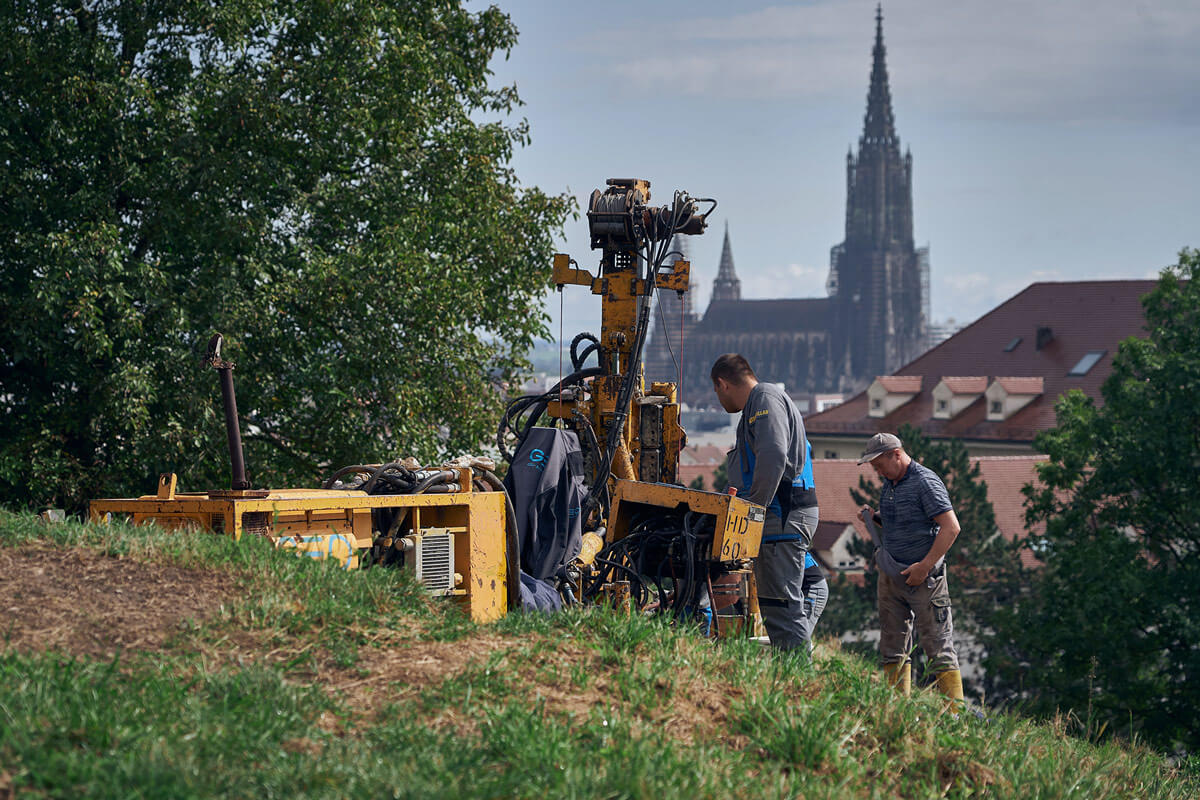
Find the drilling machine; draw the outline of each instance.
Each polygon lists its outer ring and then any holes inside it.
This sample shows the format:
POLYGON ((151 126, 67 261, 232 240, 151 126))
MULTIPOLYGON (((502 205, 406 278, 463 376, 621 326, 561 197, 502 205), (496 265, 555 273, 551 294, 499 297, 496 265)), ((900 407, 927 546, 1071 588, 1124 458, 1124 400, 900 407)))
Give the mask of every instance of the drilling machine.
MULTIPOLYGON (((567 284, 587 286, 602 299, 602 335, 580 334, 570 348, 574 372, 548 393, 517 398, 509 404, 500 427, 499 450, 512 462, 508 444, 515 441, 518 450, 544 415, 585 443, 587 490, 580 515, 588 528, 555 573, 556 587, 568 602, 608 602, 685 617, 702 616, 711 635, 744 629, 758 617, 750 565, 758 553, 765 510, 739 497, 683 488, 675 482, 679 453, 685 442, 674 383, 644 383, 641 360, 655 291, 687 291, 691 265, 679 256, 666 265, 674 235, 700 235, 716 202, 676 193, 671 206, 651 207, 648 180, 611 179, 606 190, 592 193, 587 214, 592 248, 602 252, 595 277, 565 255, 554 256, 553 279, 561 291, 567 284), (598 365, 583 366, 593 353, 598 365), (702 215, 697 205, 711 204, 702 215)), ((476 622, 495 620, 518 605, 520 548, 513 504, 486 458, 462 458, 429 470, 412 461, 351 465, 333 473, 319 489, 253 489, 243 457, 231 362, 221 357, 222 338, 211 339, 206 364, 217 371, 224 405, 232 478, 229 489, 179 493, 175 473, 164 473, 153 496, 92 500, 90 514, 99 521, 122 515, 137 523, 152 521, 170 530, 200 530, 232 536, 258 535, 309 558, 334 560, 348 569, 391 564, 412 570, 431 593, 456 599, 476 622)))
POLYGON ((582 332, 569 346, 573 372, 545 394, 523 396, 510 402, 500 426, 498 442, 502 455, 512 463, 540 419, 546 418, 576 434, 585 455, 587 494, 582 506, 583 530, 578 552, 554 576, 564 600, 626 603, 638 609, 702 619, 710 634, 752 629, 758 613, 751 566, 758 553, 766 510, 739 497, 684 488, 676 480, 679 454, 686 443, 675 384, 668 382, 645 384, 641 359, 656 291, 688 291, 691 264, 669 248, 676 234, 701 235, 717 202, 676 191, 671 205, 650 206, 650 182, 638 179, 608 179, 606 190, 592 192, 587 212, 591 249, 600 251, 599 271, 593 275, 564 253, 553 256, 553 281, 561 292, 566 285, 583 285, 602 298, 601 336, 582 332), (598 364, 585 366, 593 352, 598 364))

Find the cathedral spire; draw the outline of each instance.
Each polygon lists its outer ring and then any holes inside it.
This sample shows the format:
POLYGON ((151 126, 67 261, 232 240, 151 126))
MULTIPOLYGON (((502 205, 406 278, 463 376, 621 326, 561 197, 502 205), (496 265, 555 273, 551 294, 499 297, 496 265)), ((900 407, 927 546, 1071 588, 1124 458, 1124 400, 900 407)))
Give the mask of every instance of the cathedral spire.
POLYGON ((886 49, 883 43, 882 14, 881 5, 877 5, 876 16, 876 32, 873 50, 873 61, 863 134, 860 140, 860 146, 876 144, 898 146, 898 141, 895 130, 886 63, 886 49))
POLYGON ((714 281, 713 288, 712 300, 741 300, 740 280, 736 277, 729 234, 728 220, 726 221, 723 248, 717 277, 714 281))

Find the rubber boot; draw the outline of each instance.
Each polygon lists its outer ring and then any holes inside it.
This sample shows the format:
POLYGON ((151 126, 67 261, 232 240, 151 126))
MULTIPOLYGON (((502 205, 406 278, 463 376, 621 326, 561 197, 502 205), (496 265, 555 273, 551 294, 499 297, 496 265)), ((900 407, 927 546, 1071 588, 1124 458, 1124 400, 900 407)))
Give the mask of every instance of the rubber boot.
POLYGON ((911 694, 911 662, 902 662, 892 663, 883 665, 883 669, 889 685, 895 687, 900 694, 907 697, 911 694))
POLYGON ((938 690, 947 697, 947 708, 952 711, 957 710, 958 706, 965 701, 960 670, 956 669, 951 669, 938 673, 936 678, 938 690))

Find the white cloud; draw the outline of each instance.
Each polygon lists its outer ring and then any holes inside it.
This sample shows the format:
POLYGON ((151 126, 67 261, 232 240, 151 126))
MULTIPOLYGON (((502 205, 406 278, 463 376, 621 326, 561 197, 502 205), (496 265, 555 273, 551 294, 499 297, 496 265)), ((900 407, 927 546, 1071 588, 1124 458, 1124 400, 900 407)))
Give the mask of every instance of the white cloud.
MULTIPOLYGON (((884 30, 892 88, 910 103, 931 102, 958 112, 1073 120, 1087 118, 1197 117, 1200 113, 1195 90, 1200 74, 1195 42, 1200 38, 1200 4, 1187 0, 1148 3, 1125 0, 1056 1, 1020 0, 998 3, 975 0, 923 0, 919 5, 890 3, 885 12, 884 30)), ((714 99, 801 99, 863 91, 873 32, 873 3, 855 1, 782 6, 606 32, 589 37, 588 47, 610 55, 618 42, 653 41, 656 46, 625 51, 609 67, 624 85, 650 95, 669 91, 714 99)))

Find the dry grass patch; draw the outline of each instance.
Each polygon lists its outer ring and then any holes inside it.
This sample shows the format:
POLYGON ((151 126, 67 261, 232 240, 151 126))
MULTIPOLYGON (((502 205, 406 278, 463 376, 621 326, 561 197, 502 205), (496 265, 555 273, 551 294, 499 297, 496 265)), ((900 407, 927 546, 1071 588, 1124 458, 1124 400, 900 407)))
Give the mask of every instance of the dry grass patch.
POLYGON ((0 548, 0 582, 4 620, 0 633, 5 646, 25 653, 56 649, 73 655, 109 659, 119 651, 148 651, 162 649, 186 619, 201 620, 219 614, 222 606, 233 602, 237 596, 236 581, 221 571, 155 565, 81 548, 64 549, 40 543, 17 548, 0 548))

